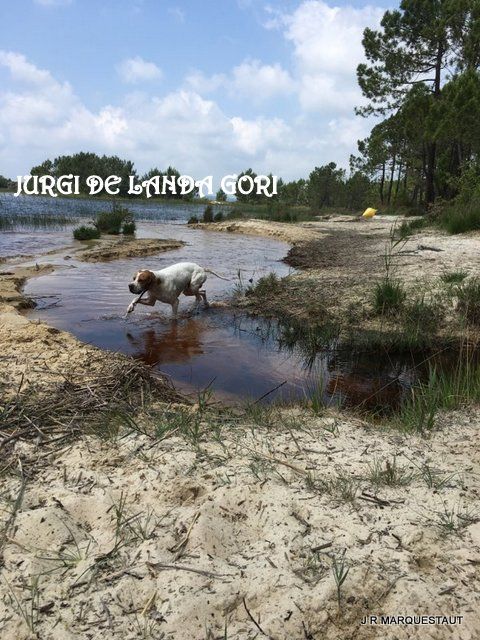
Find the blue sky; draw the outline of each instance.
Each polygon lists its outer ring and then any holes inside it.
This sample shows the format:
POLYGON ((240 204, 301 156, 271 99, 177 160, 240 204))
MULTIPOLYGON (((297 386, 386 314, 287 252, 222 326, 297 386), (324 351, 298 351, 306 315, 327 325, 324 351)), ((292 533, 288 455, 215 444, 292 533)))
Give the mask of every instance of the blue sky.
POLYGON ((294 1, 226 0, 187 1, 139 0, 20 0, 0 3, 0 21, 4 26, 0 51, 0 173, 11 176, 28 172, 33 164, 60 154, 88 150, 131 158, 141 172, 155 165, 161 169, 170 164, 197 177, 233 173, 251 165, 257 172, 272 172, 290 179, 306 175, 314 166, 333 160, 345 166, 358 138, 366 136, 372 123, 353 115, 353 107, 362 100, 355 78, 355 66, 362 60, 361 34, 364 27, 377 24, 389 2, 294 1))

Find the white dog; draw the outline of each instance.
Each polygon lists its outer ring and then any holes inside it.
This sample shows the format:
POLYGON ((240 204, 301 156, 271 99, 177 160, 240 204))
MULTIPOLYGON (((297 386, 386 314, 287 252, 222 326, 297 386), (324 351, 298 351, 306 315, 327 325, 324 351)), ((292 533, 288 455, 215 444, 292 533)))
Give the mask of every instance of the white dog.
POLYGON ((187 296, 195 296, 197 306, 202 300, 207 308, 208 304, 205 291, 200 290, 207 278, 207 272, 221 279, 228 280, 210 270, 189 262, 181 262, 157 271, 141 270, 135 275, 133 281, 128 285, 130 292, 141 295, 132 301, 127 310, 127 314, 133 312, 137 304, 154 306, 157 300, 172 305, 173 318, 176 318, 179 304, 178 296, 182 293, 187 296), (143 301, 141 297, 147 293, 147 297, 143 301))

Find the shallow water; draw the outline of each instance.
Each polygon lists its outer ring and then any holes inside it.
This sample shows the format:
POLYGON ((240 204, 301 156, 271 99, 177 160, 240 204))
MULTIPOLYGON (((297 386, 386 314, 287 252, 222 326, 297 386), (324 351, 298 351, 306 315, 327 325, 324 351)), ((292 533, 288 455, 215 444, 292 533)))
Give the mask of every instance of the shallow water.
POLYGON ((83 341, 106 349, 123 352, 146 362, 171 377, 177 388, 187 393, 199 391, 209 386, 222 401, 256 400, 265 396, 263 401, 307 399, 314 394, 324 404, 385 407, 396 405, 415 378, 408 357, 393 362, 390 358, 368 357, 331 351, 319 353, 309 367, 301 350, 280 348, 277 323, 214 305, 229 299, 238 285, 239 269, 244 285, 272 271, 283 277, 291 270, 281 260, 287 253, 288 245, 271 239, 201 231, 182 225, 142 223, 137 231, 140 237, 169 237, 184 240, 187 244, 179 249, 143 259, 134 258, 106 263, 80 263, 67 254, 55 260, 57 266, 54 273, 30 280, 24 292, 36 300, 38 307, 28 312, 29 316, 71 332, 83 341), (154 309, 138 307, 126 320, 123 316, 132 297, 126 286, 139 267, 157 269, 182 260, 197 262, 232 280, 228 283, 209 275, 206 285, 209 300, 215 304, 209 309, 201 308, 195 313, 191 298, 181 297, 179 321, 172 321, 170 306, 158 303, 154 309))
MULTIPOLYGON (((36 257, 71 243, 72 239, 72 230, 78 221, 84 224, 95 218, 98 212, 111 210, 111 201, 79 198, 57 198, 38 196, 20 196, 16 198, 10 193, 0 193, 0 217, 18 225, 12 230, 0 227, 0 257, 10 257, 18 255, 32 255, 36 257), (35 217, 35 224, 26 227, 25 221, 35 217), (41 217, 49 216, 49 223, 42 226, 41 217), (58 224, 52 224, 52 217, 62 221, 58 224)), ((138 220, 153 220, 183 225, 193 214, 201 218, 205 205, 189 203, 162 203, 157 200, 143 201, 133 200, 126 203, 122 201, 122 206, 128 206, 138 220)), ((226 207, 217 207, 220 211, 226 207)))

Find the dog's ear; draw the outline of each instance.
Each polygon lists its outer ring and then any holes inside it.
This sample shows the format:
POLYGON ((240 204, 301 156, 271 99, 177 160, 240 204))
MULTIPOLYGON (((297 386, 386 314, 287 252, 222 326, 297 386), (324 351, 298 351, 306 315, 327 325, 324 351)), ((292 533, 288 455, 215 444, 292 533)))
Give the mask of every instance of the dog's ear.
POLYGON ((155 284, 159 284, 158 285, 162 284, 162 277, 158 275, 156 277, 154 274, 154 280, 155 284))
POLYGON ((152 286, 155 282, 155 275, 152 271, 148 270, 140 270, 137 277, 137 282, 146 289, 152 286))

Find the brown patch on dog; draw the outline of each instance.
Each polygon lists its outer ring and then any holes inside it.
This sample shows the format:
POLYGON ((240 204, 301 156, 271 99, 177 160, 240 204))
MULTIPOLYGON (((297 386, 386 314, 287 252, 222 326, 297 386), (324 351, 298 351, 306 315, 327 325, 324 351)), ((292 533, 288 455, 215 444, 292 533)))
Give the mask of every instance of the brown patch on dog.
POLYGON ((136 278, 138 283, 146 290, 151 287, 155 280, 155 276, 153 272, 148 270, 143 270, 138 273, 136 278))

